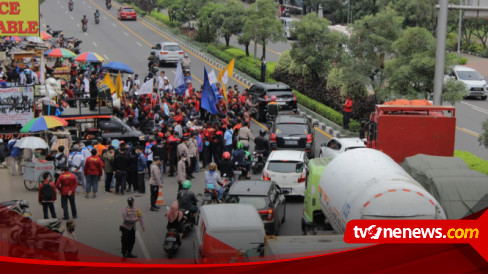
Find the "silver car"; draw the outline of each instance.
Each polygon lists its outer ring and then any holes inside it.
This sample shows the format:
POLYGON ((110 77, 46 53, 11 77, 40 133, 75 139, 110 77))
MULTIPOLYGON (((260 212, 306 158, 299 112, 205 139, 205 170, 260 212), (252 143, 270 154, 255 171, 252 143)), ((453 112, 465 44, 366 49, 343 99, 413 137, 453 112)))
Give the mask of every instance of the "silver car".
POLYGON ((159 59, 159 65, 160 65, 167 63, 178 63, 179 60, 183 58, 184 54, 184 52, 180 46, 179 44, 171 42, 161 42, 152 47, 152 52, 154 52, 159 59))
POLYGON ((488 86, 486 80, 474 69, 464 66, 460 66, 458 65, 453 68, 451 73, 445 79, 451 78, 460 81, 464 83, 466 87, 468 97, 479 97, 483 100, 486 100, 488 96, 488 86))
POLYGON ((358 138, 333 138, 328 142, 321 145, 319 157, 321 158, 328 157, 334 157, 346 151, 357 148, 365 148, 366 146, 362 140, 358 138))

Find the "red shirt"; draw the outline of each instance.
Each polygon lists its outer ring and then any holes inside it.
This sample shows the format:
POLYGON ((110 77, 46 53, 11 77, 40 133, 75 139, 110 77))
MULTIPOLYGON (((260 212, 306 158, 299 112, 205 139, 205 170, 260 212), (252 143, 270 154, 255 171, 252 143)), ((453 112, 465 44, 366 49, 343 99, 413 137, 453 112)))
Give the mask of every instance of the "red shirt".
POLYGON ((56 183, 56 187, 60 190, 61 195, 65 195, 66 196, 71 190, 71 195, 75 195, 76 189, 76 188, 78 184, 76 176, 72 173, 68 171, 63 173, 59 176, 59 177, 56 183))
POLYGON ((353 101, 350 99, 346 99, 346 101, 344 105, 344 112, 352 112, 352 107, 353 101))
POLYGON ((91 156, 86 159, 84 169, 84 175, 102 176, 103 174, 103 163, 98 156, 91 156))

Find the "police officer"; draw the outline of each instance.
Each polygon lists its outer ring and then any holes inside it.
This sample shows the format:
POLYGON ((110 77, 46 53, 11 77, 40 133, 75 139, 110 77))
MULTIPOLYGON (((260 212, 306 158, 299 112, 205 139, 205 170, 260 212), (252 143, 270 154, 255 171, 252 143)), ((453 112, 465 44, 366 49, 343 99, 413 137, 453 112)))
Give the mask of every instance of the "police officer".
POLYGON ((143 220, 142 213, 140 209, 134 206, 134 198, 132 197, 127 198, 128 205, 122 212, 123 222, 120 226, 120 230, 122 233, 121 239, 122 247, 122 254, 124 258, 137 258, 137 255, 132 254, 132 250, 135 243, 135 231, 136 223, 139 221, 143 232, 145 232, 145 228, 143 220))

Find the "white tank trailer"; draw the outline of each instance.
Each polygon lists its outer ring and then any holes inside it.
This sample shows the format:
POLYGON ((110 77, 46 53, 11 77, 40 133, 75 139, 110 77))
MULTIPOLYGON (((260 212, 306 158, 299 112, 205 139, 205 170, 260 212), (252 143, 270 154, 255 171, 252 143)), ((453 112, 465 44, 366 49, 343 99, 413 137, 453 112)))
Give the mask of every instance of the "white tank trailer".
POLYGON ((366 148, 361 148, 348 151, 335 157, 324 170, 320 180, 319 189, 321 208, 335 231, 341 234, 345 232, 347 221, 357 219, 446 219, 446 215, 438 202, 417 182, 386 154, 377 150, 366 148))

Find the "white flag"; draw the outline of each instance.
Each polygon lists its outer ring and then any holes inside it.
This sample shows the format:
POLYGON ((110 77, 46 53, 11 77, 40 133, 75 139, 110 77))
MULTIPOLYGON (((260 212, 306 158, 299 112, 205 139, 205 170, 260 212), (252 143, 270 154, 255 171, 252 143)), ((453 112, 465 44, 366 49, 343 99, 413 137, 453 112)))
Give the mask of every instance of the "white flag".
POLYGON ((142 84, 142 85, 139 90, 135 92, 136 95, 151 94, 152 94, 153 90, 153 86, 154 78, 151 78, 151 79, 142 84))
POLYGON ((217 78, 215 74, 215 72, 212 68, 212 70, 209 74, 208 72, 208 78, 209 82, 211 85, 216 83, 217 82, 217 78))

